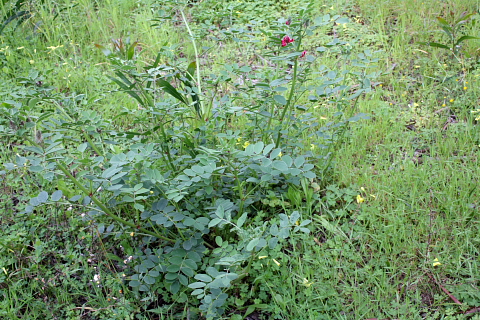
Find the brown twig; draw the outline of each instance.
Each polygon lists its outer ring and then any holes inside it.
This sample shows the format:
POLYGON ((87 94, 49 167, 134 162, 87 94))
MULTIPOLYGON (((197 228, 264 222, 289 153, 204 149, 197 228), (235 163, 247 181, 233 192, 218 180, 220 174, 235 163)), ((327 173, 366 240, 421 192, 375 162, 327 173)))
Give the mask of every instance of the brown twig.
POLYGON ((429 273, 427 273, 430 278, 441 288, 443 292, 447 294, 455 303, 459 305, 464 305, 454 296, 445 288, 429 273))
POLYGON ((477 312, 480 312, 480 307, 475 307, 465 312, 465 314, 469 314, 477 312))

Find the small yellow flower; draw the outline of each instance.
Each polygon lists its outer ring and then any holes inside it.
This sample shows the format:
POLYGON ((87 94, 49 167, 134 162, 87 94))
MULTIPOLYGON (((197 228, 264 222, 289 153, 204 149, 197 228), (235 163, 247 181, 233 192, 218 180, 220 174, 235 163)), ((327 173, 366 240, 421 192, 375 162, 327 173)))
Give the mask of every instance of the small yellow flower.
POLYGON ((295 225, 299 226, 300 224, 301 223, 297 220, 295 223, 295 225))
POLYGON ((356 200, 358 204, 359 202, 359 204, 364 202, 365 200, 361 195, 357 195, 356 200))
POLYGON ((313 144, 310 145, 310 150, 314 150, 315 149, 315 145, 313 144))
POLYGON ((370 197, 374 198, 375 199, 376 199, 376 195, 370 194, 370 197))
POLYGON ((439 266, 442 265, 439 261, 438 258, 436 258, 432 261, 434 261, 432 265, 433 265, 433 267, 439 266))
POLYGON ((150 194, 153 194, 155 192, 151 191, 150 190, 150 194))
POLYGON ((463 89, 466 90, 469 88, 465 86, 463 89))
POLYGON ((278 260, 273 259, 272 259, 275 264, 279 267, 282 265, 277 261, 278 260))
POLYGON ((34 64, 36 62, 34 60, 30 60, 29 62, 30 64, 34 64))
POLYGON ((302 285, 303 285, 308 288, 309 287, 314 283, 307 280, 309 279, 303 278, 302 285))
POLYGON ((131 232, 130 235, 132 237, 136 234, 133 232, 131 232))
POLYGON ((63 47, 63 45, 58 45, 60 46, 51 46, 46 48, 50 50, 51 51, 47 53, 50 53, 59 48, 63 47))
POLYGON ((452 103, 453 101, 454 103, 454 99, 453 99, 448 100, 452 103))
POLYGON ((259 261, 260 259, 264 259, 268 257, 269 256, 260 256, 258 257, 259 261))
POLYGON ((280 152, 277 157, 281 158, 283 155, 283 154, 284 153, 280 152))
POLYGON ((17 47, 17 51, 18 50, 24 49, 23 45, 22 47, 17 47))
POLYGON ((243 148, 246 149, 250 144, 250 142, 249 141, 245 141, 244 145, 243 143, 243 148))
POLYGON ((445 102, 443 105, 442 103, 442 107, 446 107, 446 106, 445 102))

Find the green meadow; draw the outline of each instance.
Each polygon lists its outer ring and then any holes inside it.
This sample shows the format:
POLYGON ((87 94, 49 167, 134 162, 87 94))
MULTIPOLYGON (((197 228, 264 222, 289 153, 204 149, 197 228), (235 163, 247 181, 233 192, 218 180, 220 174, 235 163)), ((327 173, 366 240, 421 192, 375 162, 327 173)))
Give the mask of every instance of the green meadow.
POLYGON ((230 319, 234 320, 299 319, 411 319, 440 320, 480 319, 480 10, 479 0, 328 0, 324 2, 204 0, 187 2, 172 0, 1 0, 0 13, 0 319, 230 319))

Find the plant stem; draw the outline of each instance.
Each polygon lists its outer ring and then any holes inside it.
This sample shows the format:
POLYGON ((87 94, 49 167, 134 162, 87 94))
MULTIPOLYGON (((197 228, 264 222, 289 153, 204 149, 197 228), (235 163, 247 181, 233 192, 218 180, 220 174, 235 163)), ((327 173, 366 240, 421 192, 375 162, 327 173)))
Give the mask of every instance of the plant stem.
MULTIPOLYGON (((92 148, 97 154, 99 156, 103 156, 103 154, 97 147, 91 139, 89 135, 86 131, 82 129, 81 132, 84 137, 88 142, 92 148)), ((70 117, 63 107, 58 103, 55 103, 56 107, 71 121, 73 122, 75 120, 71 117, 70 117)))
POLYGON ((196 43, 195 39, 187 21, 184 12, 182 8, 180 11, 184 22, 190 37, 194 49, 195 55, 197 79, 197 84, 198 92, 200 107, 202 112, 203 120, 205 120, 209 118, 209 110, 205 110, 201 97, 202 97, 201 79, 200 72, 200 60, 196 43))
POLYGON ((103 156, 103 153, 99 150, 90 137, 88 133, 84 130, 82 130, 82 133, 84 137, 89 143, 92 148, 97 154, 99 156, 103 156))
MULTIPOLYGON (((349 126, 349 122, 347 120, 345 124, 341 129, 341 131, 338 135, 338 140, 330 145, 329 152, 327 153, 328 157, 328 160, 322 171, 322 181, 324 180, 325 174, 328 169, 328 168, 333 160, 333 156, 330 154, 334 151, 340 146, 344 138, 344 136, 349 126)), ((352 107, 351 112, 347 119, 351 117, 356 109, 356 107, 358 100, 360 96, 358 96, 355 100, 355 101, 352 107)))
POLYGON ((238 278, 237 278, 231 282, 232 285, 238 282, 247 276, 248 276, 254 259, 256 256, 254 251, 253 250, 251 256, 247 265, 238 278))
MULTIPOLYGON (((288 99, 283 111, 283 112, 279 120, 281 125, 282 124, 286 114, 289 109, 290 109, 293 96, 294 96, 295 89, 297 76, 298 62, 298 58, 296 58, 294 63, 293 78, 290 90, 288 99)), ((281 135, 281 130, 280 130, 277 135, 276 143, 275 144, 275 148, 278 148, 280 143, 281 135)))
MULTIPOLYGON (((298 56, 295 58, 293 72, 293 77, 292 81, 288 98, 283 111, 281 115, 279 120, 280 122, 280 129, 277 135, 276 143, 275 144, 275 148, 278 148, 280 143, 281 137, 281 130, 283 122, 288 110, 291 108, 292 100, 294 96, 296 88, 296 84, 298 68, 298 56)), ((300 29, 299 35, 300 35, 298 39, 297 44, 296 50, 299 51, 301 47, 302 39, 302 32, 300 29)))

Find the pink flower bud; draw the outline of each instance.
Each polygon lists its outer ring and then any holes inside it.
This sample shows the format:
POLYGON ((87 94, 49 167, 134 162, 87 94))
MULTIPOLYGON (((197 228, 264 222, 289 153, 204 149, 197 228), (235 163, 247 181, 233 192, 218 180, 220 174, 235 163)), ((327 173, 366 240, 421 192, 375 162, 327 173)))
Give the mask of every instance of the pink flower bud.
POLYGON ((305 51, 307 50, 303 51, 300 57, 301 58, 302 58, 306 55, 307 51, 305 51))

